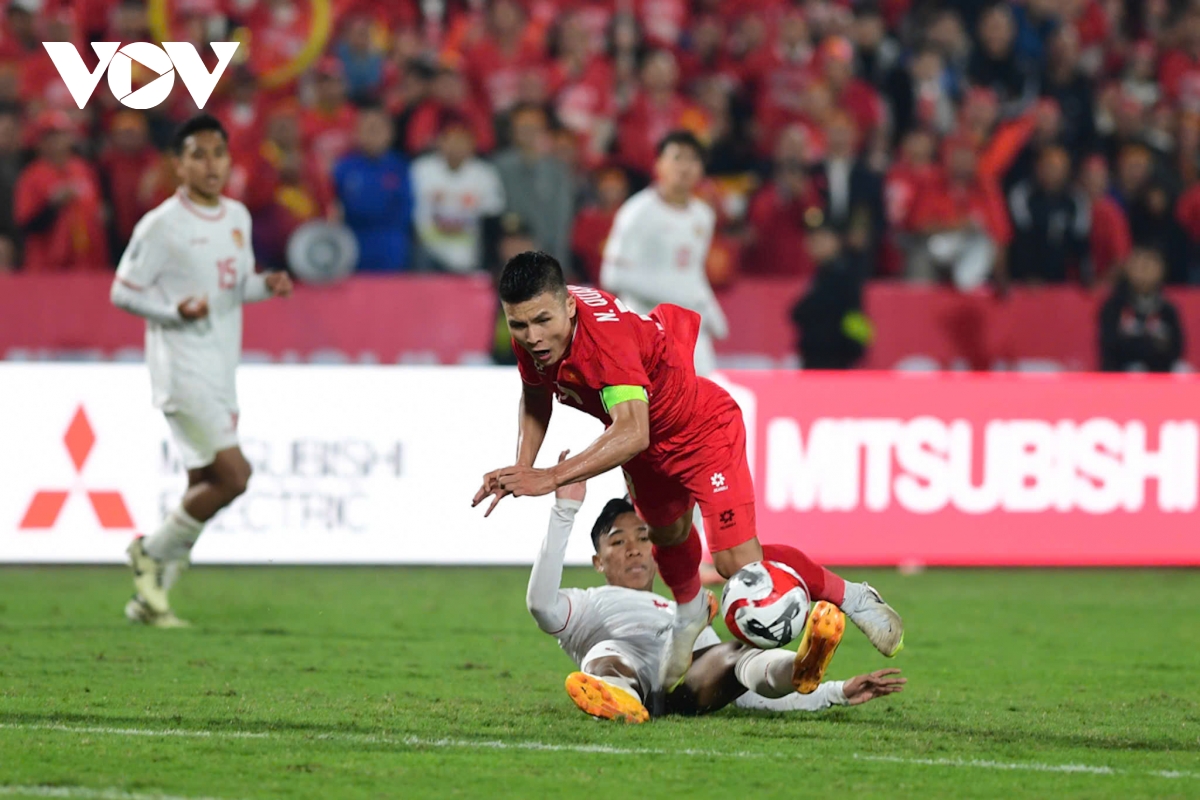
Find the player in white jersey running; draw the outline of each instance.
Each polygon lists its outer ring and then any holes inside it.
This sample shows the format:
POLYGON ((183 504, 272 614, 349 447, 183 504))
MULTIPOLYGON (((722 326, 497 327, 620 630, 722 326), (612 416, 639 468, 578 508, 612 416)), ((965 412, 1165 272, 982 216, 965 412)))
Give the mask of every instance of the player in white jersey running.
MULTIPOLYGON (((608 585, 586 589, 560 588, 565 552, 577 510, 586 496, 584 482, 557 489, 548 532, 534 565, 527 590, 527 606, 542 631, 554 636, 579 669, 566 678, 567 693, 581 710, 598 717, 635 722, 648 721, 651 696, 663 697, 657 685, 663 638, 671 625, 674 604, 652 591, 655 574, 648 528, 627 500, 610 500, 593 528, 594 567, 604 574, 608 585)), ((820 601, 813 608, 797 651, 756 649, 734 642, 722 643, 710 626, 701 633, 694 646, 696 657, 682 684, 658 703, 657 713, 693 715, 715 711, 733 702, 740 707, 777 711, 817 711, 835 705, 855 705, 902 690, 905 680, 898 669, 887 669, 841 681, 820 682, 844 630, 844 615, 834 605, 820 601)))
POLYGON ((116 306, 146 319, 145 348, 155 406, 164 412, 188 475, 188 486, 180 506, 169 514, 155 533, 133 541, 127 550, 134 575, 135 594, 124 610, 130 620, 166 628, 184 625, 171 611, 167 592, 183 567, 206 522, 245 491, 252 469, 237 444, 238 405, 234 374, 242 351, 242 304, 290 294, 293 285, 286 273, 257 274, 251 242, 251 218, 244 204, 222 196, 231 169, 227 135, 217 119, 204 113, 182 124, 174 138, 174 167, 182 185, 176 194, 140 219, 118 267, 110 298, 116 306))
POLYGON ((600 276, 600 287, 619 297, 630 310, 646 315, 659 303, 671 303, 698 312, 703 320, 695 349, 696 374, 706 377, 716 369, 713 339, 725 339, 729 326, 707 278, 706 263, 717 218, 712 208, 693 194, 704 173, 704 147, 689 131, 673 131, 658 143, 654 184, 629 198, 619 209, 605 245, 600 276))

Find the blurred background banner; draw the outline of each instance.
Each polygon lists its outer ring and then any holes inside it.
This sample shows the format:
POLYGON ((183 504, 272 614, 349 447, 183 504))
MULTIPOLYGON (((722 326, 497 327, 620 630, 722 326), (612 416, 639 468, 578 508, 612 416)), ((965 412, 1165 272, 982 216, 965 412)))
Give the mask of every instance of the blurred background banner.
MULTIPOLYGON (((302 287, 287 304, 264 304, 245 317, 246 360, 369 363, 487 364, 495 333, 496 299, 489 276, 369 276, 321 288, 302 287)), ((1015 288, 1003 298, 985 294, 956 294, 935 288, 879 283, 866 286, 863 303, 877 334, 862 364, 869 369, 937 370, 1081 371, 1099 368, 1097 319, 1104 295, 1074 287, 1015 288)), ((0 360, 35 360, 141 358, 144 323, 112 306, 107 297, 111 278, 105 275, 0 275, 0 360)), ((787 313, 806 281, 785 279, 746 279, 719 295, 729 318, 738 320, 727 340, 716 343, 719 363, 726 368, 763 368, 795 366, 796 336, 787 313)), ((1200 289, 1179 288, 1168 291, 1187 330, 1200 330, 1200 289)), ((1183 366, 1190 363, 1185 347, 1183 366)))
MULTIPOLYGON (((1200 458, 1200 380, 1187 377, 848 374, 742 371, 718 376, 744 408, 758 492, 758 526, 764 541, 800 544, 818 561, 835 564, 1104 565, 1200 565, 1200 536, 1196 532, 1200 458)), ((469 505, 483 472, 512 462, 519 379, 507 368, 248 366, 240 373, 241 446, 256 470, 248 493, 215 520, 193 554, 197 563, 530 563, 544 534, 550 498, 504 500, 489 520, 469 505)), ((186 482, 161 416, 150 407, 146 369, 133 365, 0 364, 0 385, 21 389, 0 396, 0 562, 118 563, 132 534, 146 531, 177 501, 186 482)), ((564 447, 580 451, 600 432, 600 423, 559 405, 539 463, 548 465, 564 447)), ((571 564, 590 560, 589 528, 606 500, 625 493, 619 472, 593 480, 568 553, 571 564)))

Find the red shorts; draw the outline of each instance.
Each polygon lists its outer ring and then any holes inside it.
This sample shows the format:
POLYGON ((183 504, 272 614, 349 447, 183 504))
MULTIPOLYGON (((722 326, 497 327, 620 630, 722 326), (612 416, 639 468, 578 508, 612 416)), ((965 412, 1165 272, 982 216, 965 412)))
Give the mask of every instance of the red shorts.
POLYGON ((690 514, 694 505, 699 505, 705 522, 705 533, 710 551, 715 552, 732 548, 756 537, 754 487, 746 455, 745 427, 740 409, 730 395, 711 381, 701 378, 701 388, 694 417, 695 425, 667 440, 652 443, 648 449, 624 465, 625 481, 638 513, 651 527, 665 527, 690 514))

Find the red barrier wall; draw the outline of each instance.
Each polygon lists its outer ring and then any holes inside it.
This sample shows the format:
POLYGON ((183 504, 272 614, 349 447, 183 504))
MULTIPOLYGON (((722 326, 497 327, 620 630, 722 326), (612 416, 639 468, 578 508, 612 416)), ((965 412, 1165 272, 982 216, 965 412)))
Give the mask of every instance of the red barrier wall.
MULTIPOLYGON (((335 287, 301 287, 290 301, 265 303, 250 309, 246 316, 245 349, 274 359, 460 363, 478 361, 491 346, 495 297, 487 277, 414 276, 361 276, 335 287)), ((864 366, 870 368, 1015 369, 1046 368, 1082 370, 1096 367, 1096 315, 1103 296, 1071 288, 1018 288, 1003 300, 985 295, 963 296, 949 290, 879 282, 867 288, 866 309, 876 324, 876 340, 864 366)), ((110 357, 118 350, 141 347, 143 325, 138 320, 109 306, 107 275, 55 276, 0 276, 0 357, 52 357, 65 351, 94 351, 99 357, 110 357)), ((731 324, 731 337, 718 345, 718 352, 736 365, 747 355, 769 365, 785 363, 794 353, 795 332, 788 320, 788 310, 804 289, 801 281, 745 278, 720 295, 731 324)), ((1200 289, 1171 292, 1184 318, 1185 331, 1200 335, 1200 289)))

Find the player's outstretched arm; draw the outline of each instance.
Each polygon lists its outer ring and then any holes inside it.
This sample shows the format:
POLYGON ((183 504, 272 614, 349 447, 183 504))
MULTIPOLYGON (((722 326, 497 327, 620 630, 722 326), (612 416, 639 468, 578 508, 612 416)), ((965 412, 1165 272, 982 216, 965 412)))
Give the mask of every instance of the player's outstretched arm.
POLYGON ((516 464, 532 467, 546 436, 553 409, 553 400, 549 389, 545 386, 522 383, 523 388, 519 411, 519 423, 516 464))
MULTIPOLYGON (((552 397, 547 387, 523 383, 523 392, 519 409, 519 422, 516 466, 494 470, 484 475, 481 487, 473 498, 472 507, 477 506, 490 495, 494 498, 485 513, 488 517, 502 498, 515 493, 501 485, 501 475, 513 469, 526 469, 531 472, 546 473, 546 470, 533 470, 532 465, 544 441, 553 409, 552 397)), ((557 487, 551 486, 538 494, 545 494, 557 487)))
MULTIPOLYGON (((555 505, 551 512, 549 528, 533 566, 527 590, 527 607, 542 631, 554 635, 561 634, 568 622, 571 612, 571 601, 561 589, 561 583, 566 550, 576 513, 581 506, 585 496, 585 486, 581 483, 557 490, 555 505)), ((563 451, 558 458, 561 463, 566 457, 568 451, 563 451)))
POLYGON ((589 447, 576 456, 560 463, 552 470, 555 486, 561 486, 589 479, 622 465, 646 449, 650 444, 649 421, 649 403, 644 399, 631 399, 612 405, 609 411, 613 423, 589 447))
POLYGON ((115 307, 162 325, 180 325, 187 319, 182 313, 190 308, 185 303, 177 306, 154 296, 143 287, 127 281, 118 276, 114 281, 110 293, 110 299, 115 307))

